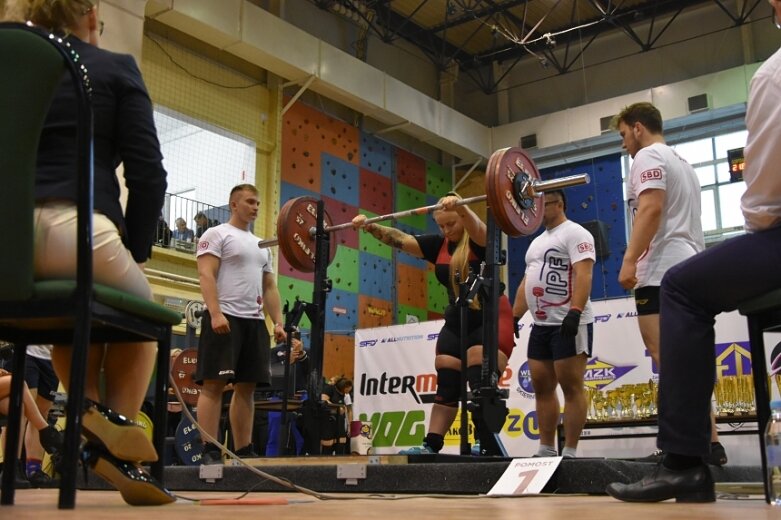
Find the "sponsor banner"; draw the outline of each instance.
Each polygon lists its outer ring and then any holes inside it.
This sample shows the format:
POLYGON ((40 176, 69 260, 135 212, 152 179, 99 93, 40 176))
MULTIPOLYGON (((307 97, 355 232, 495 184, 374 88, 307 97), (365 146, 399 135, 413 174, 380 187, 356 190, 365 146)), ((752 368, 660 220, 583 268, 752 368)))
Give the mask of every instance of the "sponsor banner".
MULTIPOLYGON (((359 330, 355 334, 355 391, 354 413, 355 419, 372 423, 374 449, 376 453, 395 453, 402 449, 419 445, 425 434, 436 388, 435 346, 443 320, 359 330)), ((584 376, 585 386, 601 390, 658 379, 658 370, 645 349, 640 336, 634 301, 631 297, 592 303, 595 318, 593 348, 584 376)), ((520 336, 506 369, 500 380, 500 386, 509 390, 508 407, 510 411, 500 436, 509 455, 515 457, 529 456, 536 452, 539 436, 534 394, 526 354, 526 347, 532 322, 528 312, 521 322, 520 336)), ((750 372, 748 337, 745 318, 734 312, 718 316, 716 326, 716 342, 717 370, 719 374, 730 375, 750 372)), ((459 453, 458 418, 447 434, 444 453, 459 453)), ((777 336, 768 340, 767 357, 777 341, 777 336)), ((564 406, 563 397, 559 391, 559 402, 564 406)))

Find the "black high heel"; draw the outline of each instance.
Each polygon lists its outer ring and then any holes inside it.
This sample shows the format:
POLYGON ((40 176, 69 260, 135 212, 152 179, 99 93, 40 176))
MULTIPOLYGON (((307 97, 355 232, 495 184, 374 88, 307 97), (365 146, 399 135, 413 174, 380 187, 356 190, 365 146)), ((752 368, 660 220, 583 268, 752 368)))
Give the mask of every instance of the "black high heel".
POLYGON ((136 462, 147 461, 152 462, 158 460, 158 455, 153 445, 144 432, 143 428, 136 423, 104 406, 85 398, 85 410, 82 421, 84 433, 87 438, 102 445, 117 459, 136 462))
POLYGON ((87 464, 97 474, 118 490, 127 504, 135 506, 144 506, 163 505, 174 502, 176 498, 141 467, 134 463, 119 460, 110 454, 96 447, 89 447, 84 451, 85 468, 87 464))

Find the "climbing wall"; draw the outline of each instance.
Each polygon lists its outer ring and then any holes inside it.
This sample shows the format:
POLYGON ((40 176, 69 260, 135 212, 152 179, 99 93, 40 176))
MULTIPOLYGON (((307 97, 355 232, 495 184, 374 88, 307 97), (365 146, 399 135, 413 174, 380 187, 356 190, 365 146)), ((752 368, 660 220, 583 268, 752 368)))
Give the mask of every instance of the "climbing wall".
MULTIPOLYGON (((334 224, 348 222, 359 212, 371 217, 435 203, 450 187, 450 171, 360 131, 351 125, 323 114, 299 101, 288 110, 283 120, 280 205, 293 197, 310 196, 324 201, 326 211, 334 224)), ((328 366, 329 344, 335 349, 332 355, 349 356, 354 329, 384 326, 415 320, 422 321, 440 318, 447 302, 446 292, 436 281, 428 263, 392 249, 366 233, 345 229, 332 234, 331 239, 337 243, 336 257, 327 270, 334 287, 327 297, 326 320, 326 366, 328 366)), ((312 300, 313 274, 293 270, 285 259, 280 257, 278 283, 283 302, 293 302, 297 297, 305 301, 312 300)), ((439 232, 430 215, 410 216, 390 224, 409 233, 439 232)), ((311 325, 305 316, 299 325, 306 331, 311 325)), ((333 369, 344 364, 334 360, 333 369)))

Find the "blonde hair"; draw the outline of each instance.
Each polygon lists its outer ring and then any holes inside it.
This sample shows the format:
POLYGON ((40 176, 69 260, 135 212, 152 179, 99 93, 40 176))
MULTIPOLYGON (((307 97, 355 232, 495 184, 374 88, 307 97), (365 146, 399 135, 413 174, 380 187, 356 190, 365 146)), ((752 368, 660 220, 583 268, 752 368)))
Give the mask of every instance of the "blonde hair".
MULTIPOLYGON (((462 236, 455 249, 451 257, 449 269, 450 282, 453 293, 457 298, 459 294, 459 286, 456 280, 456 273, 460 275, 461 282, 465 281, 469 273, 469 259, 470 249, 469 245, 470 237, 468 232, 464 226, 462 236)), ((445 196, 439 199, 438 203, 441 203, 445 197, 453 196, 459 199, 463 198, 457 192, 448 192, 445 196)), ((473 309, 480 309, 479 300, 475 297, 469 307, 473 309)), ((433 213, 435 213, 447 210, 438 210, 433 213)))
POLYGON ((68 34, 77 25, 79 18, 97 6, 99 0, 6 0, 6 4, 2 19, 9 21, 17 21, 22 22, 29 21, 51 32, 68 34))

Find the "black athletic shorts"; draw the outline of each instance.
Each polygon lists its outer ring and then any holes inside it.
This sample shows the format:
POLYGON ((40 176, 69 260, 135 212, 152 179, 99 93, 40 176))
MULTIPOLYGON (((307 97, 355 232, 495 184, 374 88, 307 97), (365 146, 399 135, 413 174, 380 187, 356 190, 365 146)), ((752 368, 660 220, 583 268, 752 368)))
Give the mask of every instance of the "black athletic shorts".
POLYGON ((269 367, 270 343, 268 331, 264 320, 241 318, 226 315, 231 332, 227 334, 218 334, 213 331, 209 312, 205 310, 203 314, 198 349, 198 360, 194 380, 199 385, 205 380, 223 380, 227 383, 256 383, 262 386, 270 386, 270 371, 269 367))
POLYGON ((636 305, 638 315, 648 315, 659 314, 660 310, 660 286, 647 286, 635 289, 634 294, 636 305))
POLYGON ((593 339, 593 324, 579 325, 578 335, 571 337, 561 337, 560 332, 560 326, 549 326, 533 325, 529 337, 527 358, 542 361, 565 359, 580 354, 584 354, 588 357, 592 355, 593 339))
POLYGON ((54 401, 54 395, 58 389, 59 381, 54 371, 51 360, 46 359, 42 359, 28 355, 26 356, 25 373, 25 381, 30 389, 37 389, 37 394, 48 401, 54 401))

